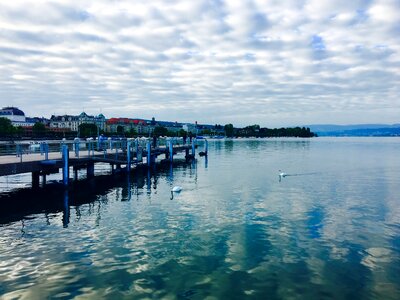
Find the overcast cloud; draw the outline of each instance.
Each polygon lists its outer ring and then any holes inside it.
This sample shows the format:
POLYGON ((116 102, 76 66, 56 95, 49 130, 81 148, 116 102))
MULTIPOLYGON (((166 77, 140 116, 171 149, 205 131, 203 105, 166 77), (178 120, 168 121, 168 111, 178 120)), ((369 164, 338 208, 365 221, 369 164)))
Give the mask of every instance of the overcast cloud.
POLYGON ((0 104, 17 106, 30 116, 49 116, 53 114, 77 114, 84 110, 90 114, 102 113, 109 117, 139 117, 163 120, 242 125, 257 124, 264 126, 290 126, 300 124, 325 123, 347 124, 352 123, 400 123, 400 0, 347 1, 295 0, 197 0, 189 1, 167 0, 137 1, 84 0, 76 1, 14 0, 0 2, 0 104))

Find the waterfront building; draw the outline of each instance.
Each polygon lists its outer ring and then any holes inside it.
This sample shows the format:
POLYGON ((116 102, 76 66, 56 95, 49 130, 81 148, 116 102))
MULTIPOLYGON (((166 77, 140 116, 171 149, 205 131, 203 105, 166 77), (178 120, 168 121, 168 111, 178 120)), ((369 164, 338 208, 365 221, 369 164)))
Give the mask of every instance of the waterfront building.
POLYGON ((97 116, 93 116, 89 115, 84 112, 77 116, 71 115, 64 115, 58 116, 52 115, 50 119, 50 128, 62 128, 69 129, 72 131, 78 131, 79 125, 84 124, 94 124, 101 130, 105 130, 106 119, 104 115, 100 114, 97 116))
POLYGON ((148 134, 151 130, 152 126, 147 121, 142 119, 120 118, 111 118, 106 121, 106 123, 105 127, 107 132, 114 133, 130 132, 133 130, 138 134, 148 134))
POLYGON ((30 120, 27 120, 25 113, 21 110, 15 107, 5 107, 0 110, 0 117, 6 118, 10 120, 13 126, 18 127, 30 127, 34 125, 35 123, 30 120))

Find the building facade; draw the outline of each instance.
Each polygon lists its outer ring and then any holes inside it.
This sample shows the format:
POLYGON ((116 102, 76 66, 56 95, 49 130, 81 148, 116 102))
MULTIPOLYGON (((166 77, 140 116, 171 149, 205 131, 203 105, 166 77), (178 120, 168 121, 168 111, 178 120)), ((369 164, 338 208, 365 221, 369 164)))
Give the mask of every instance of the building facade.
POLYGON ((30 120, 27 120, 23 111, 15 107, 5 107, 0 110, 0 117, 6 118, 10 120, 13 126, 18 127, 30 127, 34 125, 35 123, 30 120))
POLYGON ((97 116, 92 116, 88 115, 83 111, 79 116, 69 115, 64 115, 58 116, 52 115, 50 119, 50 128, 62 128, 69 129, 72 131, 79 131, 79 125, 84 124, 94 124, 101 130, 105 130, 106 119, 104 115, 100 114, 97 116))
POLYGON ((137 134, 142 135, 140 134, 147 135, 151 130, 152 126, 146 122, 147 121, 142 119, 120 118, 111 118, 106 121, 106 125, 105 127, 107 132, 113 133, 124 132, 128 133, 133 131, 134 130, 137 134))

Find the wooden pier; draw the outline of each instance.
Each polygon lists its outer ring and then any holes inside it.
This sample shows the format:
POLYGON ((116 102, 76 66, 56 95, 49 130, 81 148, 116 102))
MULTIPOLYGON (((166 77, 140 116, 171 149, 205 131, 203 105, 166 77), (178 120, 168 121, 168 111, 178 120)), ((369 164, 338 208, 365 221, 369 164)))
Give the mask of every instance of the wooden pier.
MULTIPOLYGON (((194 138, 190 144, 183 144, 183 141, 175 138, 159 140, 156 145, 149 139, 138 139, 108 140, 95 140, 91 139, 84 141, 77 139, 73 141, 64 141, 53 143, 44 142, 38 143, 24 143, 2 146, 0 154, 0 176, 4 176, 25 173, 32 173, 32 188, 39 188, 40 176, 42 176, 42 182, 46 183, 46 175, 62 172, 62 183, 67 188, 71 180, 77 180, 77 171, 81 169, 86 169, 88 178, 94 177, 94 166, 98 163, 107 163, 111 165, 112 175, 116 169, 121 172, 131 172, 131 170, 139 166, 146 167, 152 167, 160 155, 165 157, 161 160, 173 163, 175 154, 184 153, 187 160, 195 158, 197 143, 194 138), (70 173, 71 169, 74 175, 72 179, 70 173)), ((201 152, 206 155, 208 150, 208 142, 204 139, 204 151, 201 152)))

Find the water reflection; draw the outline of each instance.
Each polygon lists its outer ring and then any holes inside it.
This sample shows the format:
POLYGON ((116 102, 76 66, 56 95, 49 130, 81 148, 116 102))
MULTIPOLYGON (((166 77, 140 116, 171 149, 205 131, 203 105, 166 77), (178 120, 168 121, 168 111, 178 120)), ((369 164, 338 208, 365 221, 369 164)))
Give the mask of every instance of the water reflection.
POLYGON ((83 182, 68 193, 50 188, 39 191, 36 199, 30 192, 19 191, 8 199, 21 199, 24 211, 13 210, 11 216, 0 210, 0 296, 6 298, 104 298, 127 299, 135 298, 178 299, 266 299, 304 298, 308 299, 398 299, 400 294, 400 222, 397 216, 400 192, 398 146, 367 145, 341 144, 333 152, 332 145, 318 142, 258 140, 256 141, 230 141, 234 150, 226 153, 226 142, 210 143, 210 149, 225 149, 209 152, 210 164, 203 158, 194 163, 178 165, 173 169, 168 165, 155 170, 136 172, 129 176, 112 177, 106 176, 83 182), (279 168, 293 175, 279 183, 276 179, 279 168), (170 201, 173 185, 180 185, 185 188, 170 201), (377 164, 373 158, 377 150, 385 154, 377 164), (32 205, 37 199, 42 205, 32 205))

